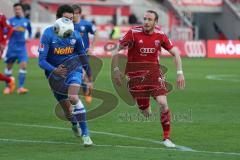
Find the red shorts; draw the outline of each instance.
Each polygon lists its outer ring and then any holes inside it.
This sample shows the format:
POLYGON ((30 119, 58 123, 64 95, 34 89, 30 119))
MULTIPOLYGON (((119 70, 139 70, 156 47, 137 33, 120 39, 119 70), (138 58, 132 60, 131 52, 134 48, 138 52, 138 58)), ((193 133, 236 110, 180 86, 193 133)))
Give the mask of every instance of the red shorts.
POLYGON ((133 97, 137 102, 140 109, 144 109, 148 107, 149 107, 150 101, 150 96, 154 97, 155 98, 160 95, 166 95, 168 91, 167 90, 166 83, 163 75, 160 68, 159 63, 147 62, 140 62, 142 63, 134 62, 128 62, 126 68, 125 72, 128 77, 128 87, 129 91, 133 97))
POLYGON ((156 73, 152 75, 131 76, 129 77, 128 82, 128 87, 129 91, 135 100, 136 100, 139 107, 139 108, 144 110, 145 109, 150 106, 150 96, 154 97, 155 98, 158 96, 162 95, 166 95, 168 91, 166 87, 166 83, 164 79, 160 74, 156 73))

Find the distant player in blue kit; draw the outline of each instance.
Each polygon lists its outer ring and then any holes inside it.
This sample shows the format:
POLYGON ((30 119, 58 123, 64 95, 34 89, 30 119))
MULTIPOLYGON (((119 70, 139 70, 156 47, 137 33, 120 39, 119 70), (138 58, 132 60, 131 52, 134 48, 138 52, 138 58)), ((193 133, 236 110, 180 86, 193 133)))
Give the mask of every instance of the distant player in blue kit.
POLYGON ((77 31, 73 31, 74 29, 72 20, 73 18, 74 12, 71 6, 67 5, 63 5, 58 8, 56 15, 57 20, 54 25, 47 28, 44 32, 42 36, 40 41, 39 52, 39 66, 44 70, 46 75, 49 80, 50 87, 58 84, 54 82, 52 85, 52 80, 60 79, 59 86, 52 87, 53 93, 56 98, 63 109, 67 118, 72 124, 72 129, 75 135, 80 137, 81 135, 83 142, 84 146, 91 146, 93 143, 89 135, 86 119, 86 112, 85 108, 80 99, 78 95, 82 81, 82 74, 83 69, 84 69, 88 77, 89 82, 88 83, 90 90, 92 87, 92 75, 91 70, 89 66, 88 59, 81 36, 77 31), (62 32, 61 31, 61 23, 67 24, 72 26, 72 32, 66 32, 61 36, 58 34, 62 32), (66 93, 63 88, 61 90, 61 85, 67 85, 66 93), (83 60, 83 63, 77 63, 80 58, 83 60), (64 81, 60 81, 63 77, 64 81), (74 64, 75 66, 74 70, 73 68, 74 64))
MULTIPOLYGON (((28 89, 24 88, 24 84, 26 76, 26 72, 28 57, 26 48, 26 44, 25 33, 27 29, 29 37, 30 39, 32 36, 32 31, 30 22, 28 19, 24 18, 24 14, 22 5, 19 3, 15 3, 13 6, 15 14, 15 17, 9 19, 8 21, 11 26, 13 26, 14 30, 14 31, 10 39, 8 44, 8 48, 5 59, 7 66, 5 69, 5 75, 9 76, 10 78, 12 75, 12 71, 13 65, 17 59, 17 61, 19 64, 18 87, 17 93, 21 94, 28 93, 28 89)), ((5 89, 4 90, 4 94, 10 94, 11 91, 9 86, 7 85, 5 89)))
MULTIPOLYGON (((73 20, 74 24, 74 29, 79 32, 82 37, 83 40, 86 53, 91 54, 90 52, 92 51, 95 44, 97 35, 96 34, 96 29, 95 25, 94 25, 90 22, 86 20, 80 18, 82 11, 81 7, 78 5, 73 5, 72 7, 74 11, 74 16, 73 20), (90 34, 94 35, 91 46, 90 43, 89 34, 90 34)), ((81 84, 82 86, 83 92, 87 103, 91 103, 92 100, 91 93, 87 87, 86 80, 85 76, 83 76, 83 83, 81 84)))

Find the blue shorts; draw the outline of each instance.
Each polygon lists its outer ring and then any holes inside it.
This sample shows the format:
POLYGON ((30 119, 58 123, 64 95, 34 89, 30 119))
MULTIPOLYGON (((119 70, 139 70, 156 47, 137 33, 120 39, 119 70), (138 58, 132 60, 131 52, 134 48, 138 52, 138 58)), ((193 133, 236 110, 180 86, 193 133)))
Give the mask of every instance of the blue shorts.
POLYGON ((28 60, 28 58, 27 51, 25 50, 13 51, 12 52, 9 48, 6 54, 5 61, 5 63, 13 63, 17 60, 18 63, 25 62, 29 61, 28 60))
MULTIPOLYGON (((82 81, 82 72, 72 72, 68 74, 64 82, 62 82, 66 84, 64 85, 68 85, 68 86, 72 84, 77 84, 81 85, 82 81)), ((61 93, 53 91, 53 93, 56 99, 59 101, 63 100, 68 99, 68 93, 61 93)))

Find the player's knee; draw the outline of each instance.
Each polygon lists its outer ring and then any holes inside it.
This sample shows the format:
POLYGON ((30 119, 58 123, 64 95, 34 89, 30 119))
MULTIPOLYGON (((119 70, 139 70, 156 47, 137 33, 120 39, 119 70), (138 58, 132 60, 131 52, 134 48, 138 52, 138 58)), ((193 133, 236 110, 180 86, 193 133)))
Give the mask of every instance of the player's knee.
POLYGON ((27 72, 26 69, 21 69, 23 68, 19 69, 19 73, 24 74, 28 73, 27 72))
POLYGON ((72 104, 76 104, 79 100, 79 99, 78 95, 69 95, 69 97, 68 97, 70 101, 72 104))
POLYGON ((4 73, 5 75, 10 76, 12 75, 12 69, 5 68, 4 73))
POLYGON ((160 101, 162 100, 158 101, 158 105, 159 104, 161 108, 167 108, 168 106, 167 102, 165 101, 160 101))
POLYGON ((27 66, 27 63, 25 62, 21 62, 20 64, 20 68, 24 70, 26 70, 27 66))

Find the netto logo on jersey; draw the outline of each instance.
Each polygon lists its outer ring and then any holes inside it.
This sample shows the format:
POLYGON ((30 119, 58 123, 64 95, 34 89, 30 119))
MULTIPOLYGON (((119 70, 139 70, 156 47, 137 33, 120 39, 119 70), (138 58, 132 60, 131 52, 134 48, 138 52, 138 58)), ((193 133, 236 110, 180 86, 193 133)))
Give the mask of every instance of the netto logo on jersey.
POLYGON ((155 48, 142 48, 141 47, 140 52, 145 54, 148 53, 155 53, 155 48))
POLYGON ((74 50, 75 49, 71 47, 68 47, 64 48, 55 48, 54 50, 54 54, 63 55, 65 55, 72 54, 74 50))
POLYGON ((21 26, 16 27, 14 28, 16 31, 23 32, 25 31, 25 28, 21 26))

